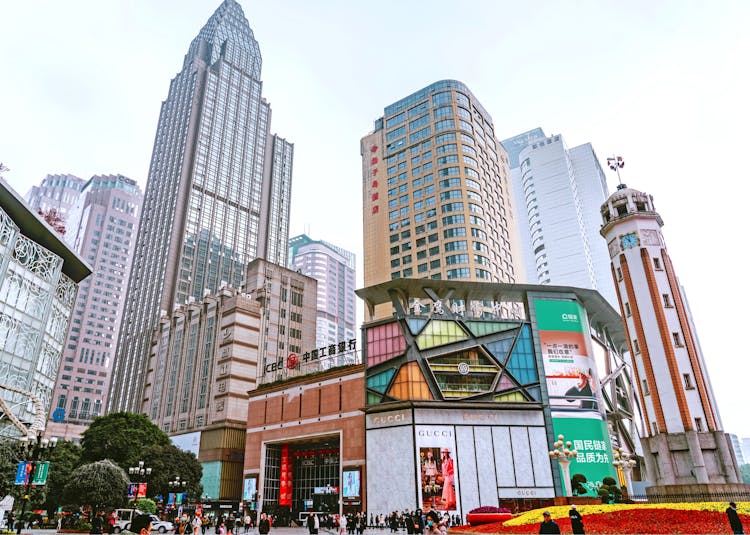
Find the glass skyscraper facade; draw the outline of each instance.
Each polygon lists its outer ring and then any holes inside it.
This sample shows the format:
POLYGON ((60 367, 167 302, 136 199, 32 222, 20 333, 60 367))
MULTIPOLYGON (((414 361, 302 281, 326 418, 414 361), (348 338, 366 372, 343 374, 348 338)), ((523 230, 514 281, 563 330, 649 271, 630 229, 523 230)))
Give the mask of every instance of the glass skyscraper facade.
POLYGON ((374 131, 361 140, 364 207, 364 286, 401 278, 459 279, 493 282, 517 282, 518 238, 514 221, 507 154, 496 137, 492 118, 466 86, 456 80, 441 80, 385 107, 383 116, 375 121, 374 131))
POLYGON ((115 358, 109 410, 140 410, 152 333, 161 315, 170 314, 175 306, 199 300, 227 284, 238 288, 244 279, 246 265, 257 256, 282 265, 286 265, 293 145, 270 133, 270 105, 261 97, 261 58, 259 47, 240 6, 233 0, 225 0, 191 43, 182 68, 171 83, 167 99, 163 102, 154 145, 120 340, 115 358))

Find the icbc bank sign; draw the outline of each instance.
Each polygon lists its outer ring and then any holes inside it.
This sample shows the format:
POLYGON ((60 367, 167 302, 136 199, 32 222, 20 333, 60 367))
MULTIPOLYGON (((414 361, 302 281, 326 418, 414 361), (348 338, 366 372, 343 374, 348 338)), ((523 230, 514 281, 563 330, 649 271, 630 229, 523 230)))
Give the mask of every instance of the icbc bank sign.
POLYGON ((302 366, 314 361, 326 358, 336 357, 356 351, 356 339, 351 339, 347 341, 343 341, 318 348, 306 352, 301 355, 295 353, 291 353, 285 358, 279 357, 277 361, 270 363, 265 366, 265 372, 268 373, 276 372, 285 368, 290 370, 294 369, 298 369, 302 366))

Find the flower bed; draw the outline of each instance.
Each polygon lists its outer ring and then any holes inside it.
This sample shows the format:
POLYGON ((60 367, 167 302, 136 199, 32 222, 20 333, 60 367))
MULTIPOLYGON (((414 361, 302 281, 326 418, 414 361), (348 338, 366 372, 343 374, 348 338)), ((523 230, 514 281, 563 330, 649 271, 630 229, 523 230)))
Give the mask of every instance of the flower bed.
POLYGON ((494 512, 492 513, 467 513, 467 521, 471 526, 475 526, 483 524, 499 522, 504 522, 512 518, 512 513, 504 513, 494 512))
MULTIPOLYGON (((624 504, 579 506, 578 510, 583 515, 586 533, 614 534, 631 534, 638 533, 661 534, 732 533, 725 512, 727 504, 720 502, 704 502, 700 503, 660 504, 624 504)), ((527 512, 508 521, 485 524, 474 527, 460 527, 452 529, 450 533, 503 533, 526 534, 538 533, 542 509, 527 512)), ((572 533, 568 516, 569 506, 548 507, 553 518, 560 526, 562 533, 572 533)), ((741 520, 746 527, 750 527, 750 503, 744 502, 737 505, 741 520)))

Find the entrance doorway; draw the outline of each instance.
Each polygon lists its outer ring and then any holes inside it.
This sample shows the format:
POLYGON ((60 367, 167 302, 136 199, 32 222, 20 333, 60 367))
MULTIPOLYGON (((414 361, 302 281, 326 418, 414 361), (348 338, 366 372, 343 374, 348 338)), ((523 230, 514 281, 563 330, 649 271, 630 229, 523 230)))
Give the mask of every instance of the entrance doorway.
POLYGON ((300 441, 266 445, 266 450, 263 487, 263 510, 277 516, 277 525, 289 525, 292 520, 297 521, 306 517, 307 512, 338 514, 340 498, 340 448, 339 435, 331 437, 317 437, 300 441))

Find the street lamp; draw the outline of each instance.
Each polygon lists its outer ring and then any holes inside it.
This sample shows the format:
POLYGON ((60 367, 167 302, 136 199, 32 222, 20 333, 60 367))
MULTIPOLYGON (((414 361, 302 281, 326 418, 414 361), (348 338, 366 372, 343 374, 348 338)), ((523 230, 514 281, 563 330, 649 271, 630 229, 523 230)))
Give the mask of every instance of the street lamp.
POLYGON ((631 474, 633 469, 637 463, 635 460, 631 459, 629 453, 618 448, 613 450, 613 455, 615 459, 612 464, 620 471, 621 470, 625 477, 626 485, 626 490, 629 495, 632 495, 632 483, 631 474))
POLYGON ((24 517, 29 498, 30 489, 39 463, 40 455, 42 451, 50 451, 57 445, 57 438, 53 437, 52 439, 42 438, 43 429, 36 431, 36 435, 32 434, 25 436, 20 439, 24 448, 24 456, 32 455, 32 461, 26 464, 26 484, 24 492, 22 507, 17 530, 17 534, 20 535, 24 517))
POLYGON ((563 472, 563 479, 564 489, 567 496, 572 496, 572 489, 569 465, 572 459, 576 458, 579 453, 575 450, 570 449, 572 445, 571 441, 564 442, 564 436, 560 434, 557 441, 553 445, 555 448, 548 453, 551 460, 557 460, 563 472))
POLYGON ((134 507, 137 505, 138 499, 140 493, 140 479, 148 479, 152 472, 152 467, 145 467, 145 463, 142 461, 138 461, 138 466, 129 467, 128 471, 131 476, 131 482, 136 484, 135 492, 134 507), (136 477, 139 481, 132 481, 136 477))
POLYGON ((174 489, 175 496, 178 493, 184 493, 188 485, 187 481, 180 478, 180 476, 175 476, 175 479, 168 482, 168 486, 170 487, 170 490, 174 489))

